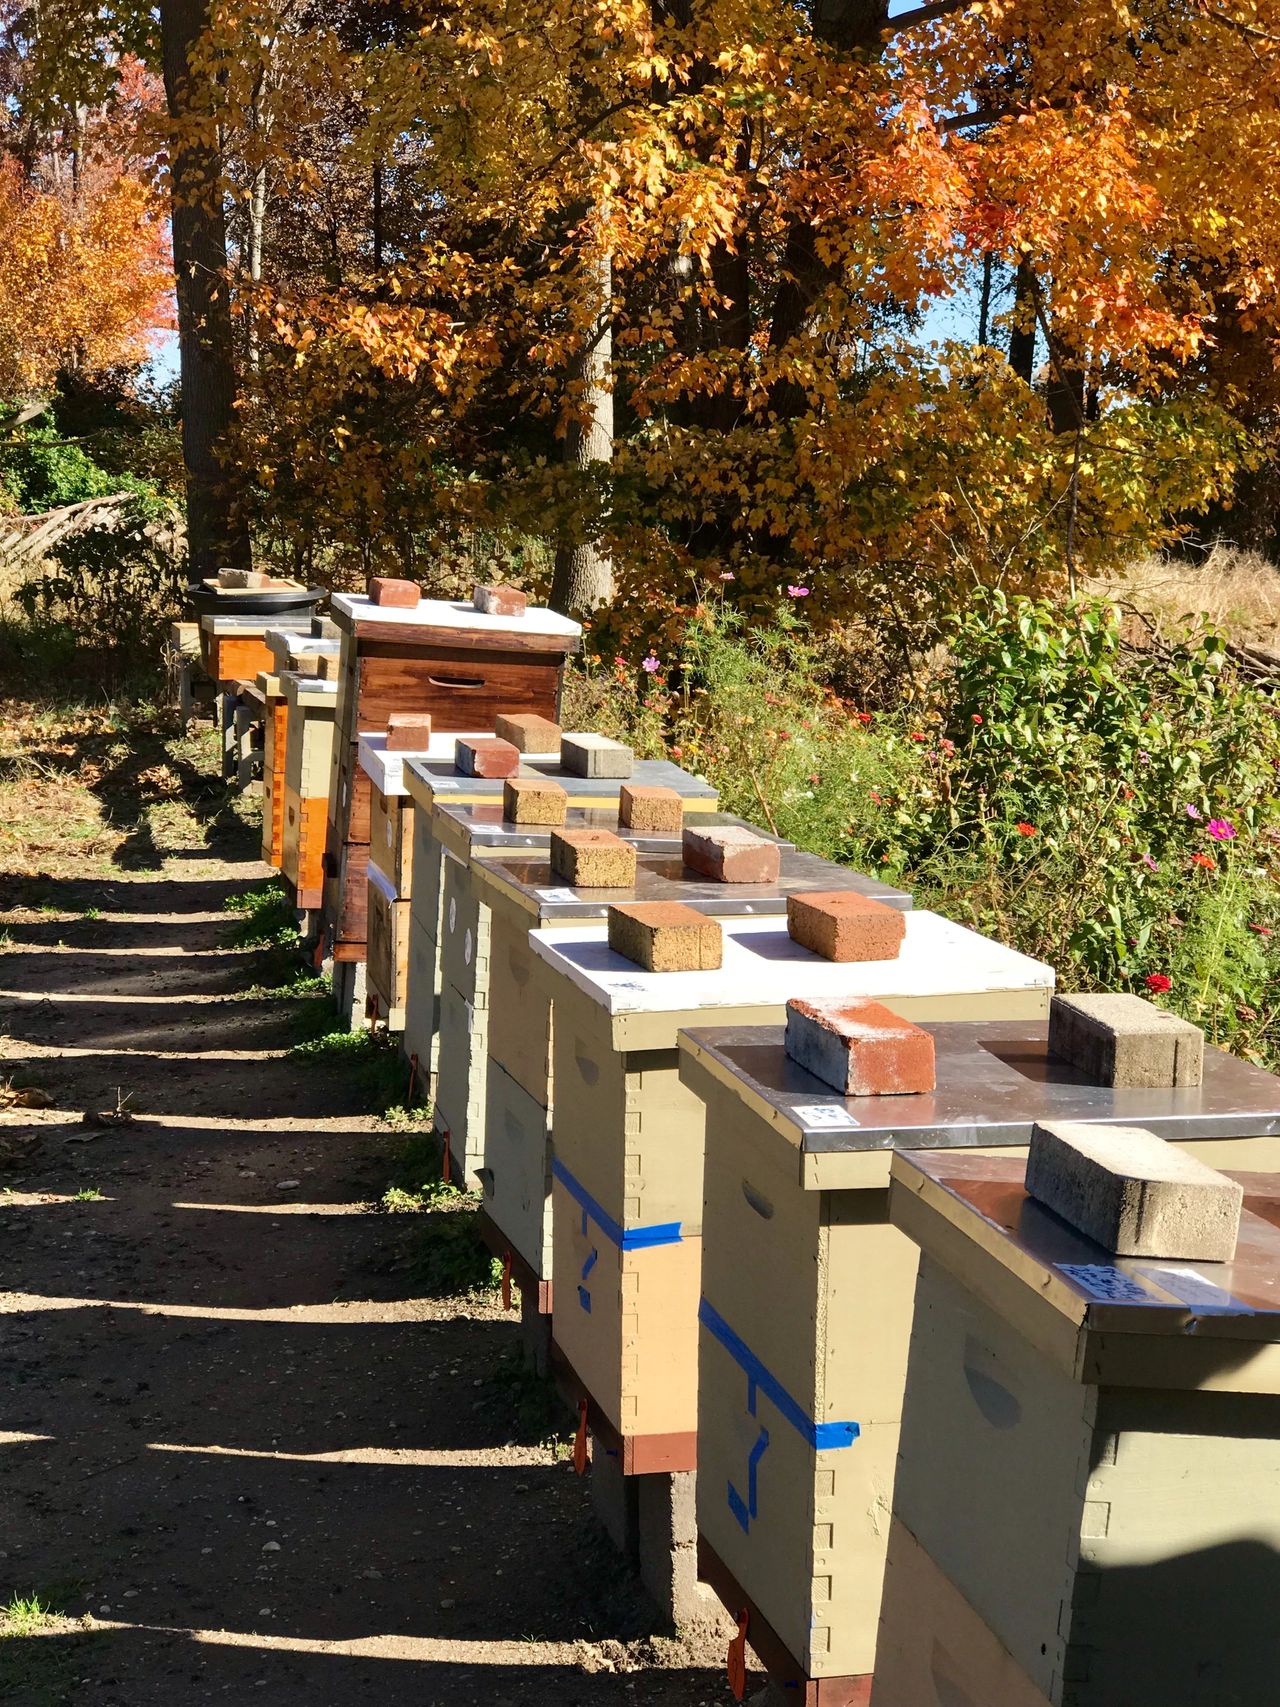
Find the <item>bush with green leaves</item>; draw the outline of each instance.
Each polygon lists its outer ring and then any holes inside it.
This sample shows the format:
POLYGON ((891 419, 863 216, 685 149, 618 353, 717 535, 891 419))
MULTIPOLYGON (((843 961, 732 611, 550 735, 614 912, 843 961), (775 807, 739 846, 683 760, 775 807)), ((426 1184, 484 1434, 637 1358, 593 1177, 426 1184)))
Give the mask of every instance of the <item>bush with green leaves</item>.
POLYGON ((1280 1064, 1280 1007, 1274 998, 1276 937, 1280 934, 1280 807, 1277 803, 1280 719, 1270 697, 1239 675, 1223 637, 1207 629, 1145 649, 1126 644, 1120 613, 1106 602, 1009 600, 997 592, 980 594, 950 625, 944 659, 896 708, 872 713, 825 689, 826 656, 790 602, 767 627, 747 628, 733 611, 708 604, 696 614, 677 657, 652 660, 636 703, 642 726, 661 716, 672 757, 712 778, 725 805, 808 848, 910 886, 918 904, 931 906, 1054 965, 1062 988, 1123 988, 1151 996, 1204 1025, 1211 1037, 1253 1057, 1280 1064))

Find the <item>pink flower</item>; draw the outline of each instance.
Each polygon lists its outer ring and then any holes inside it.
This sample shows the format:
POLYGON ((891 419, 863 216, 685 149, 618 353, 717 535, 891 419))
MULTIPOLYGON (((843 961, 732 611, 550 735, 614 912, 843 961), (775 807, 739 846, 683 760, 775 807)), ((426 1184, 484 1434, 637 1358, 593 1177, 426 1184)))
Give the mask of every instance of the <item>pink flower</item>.
POLYGON ((1164 993, 1170 990, 1172 986, 1172 980, 1166 975, 1162 973, 1152 973, 1145 978, 1146 987, 1154 993, 1164 993))
POLYGON ((731 582, 735 580, 735 576, 733 572, 720 572, 719 579, 723 582, 731 582))
POLYGON ((802 586, 788 585, 787 590, 788 596, 793 599, 797 599, 809 596, 809 588, 802 586))
POLYGON ((657 672, 660 668, 660 661, 655 655, 651 654, 643 658, 641 667, 647 672, 651 674, 657 672))
POLYGON ((1200 819, 1202 815, 1199 810, 1194 804, 1188 803, 1185 807, 1185 811, 1188 818, 1195 820, 1200 819))
POLYGON ((1154 872, 1159 871, 1159 864, 1150 853, 1143 853, 1141 857, 1143 864, 1150 870, 1154 872))
POLYGON ((1265 937, 1273 935, 1272 928, 1257 924, 1250 924, 1248 928, 1260 936, 1265 937))
POLYGON ((1212 838, 1219 841, 1228 841, 1236 837, 1237 832, 1233 824, 1228 820, 1215 818, 1208 821, 1206 828, 1207 834, 1212 838))

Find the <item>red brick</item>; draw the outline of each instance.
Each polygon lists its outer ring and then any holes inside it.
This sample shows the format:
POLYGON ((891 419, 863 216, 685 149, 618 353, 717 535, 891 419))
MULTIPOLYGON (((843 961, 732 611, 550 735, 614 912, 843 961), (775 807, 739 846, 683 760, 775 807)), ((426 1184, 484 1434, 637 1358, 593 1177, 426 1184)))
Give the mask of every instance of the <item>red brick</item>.
POLYGON ((793 941, 828 960, 839 962, 862 962, 897 959, 905 934, 905 914, 900 910, 854 892, 837 891, 790 895, 787 901, 788 930, 793 941))
POLYGON ((403 608, 415 608, 420 601, 421 595, 418 585, 406 580, 382 577, 372 577, 369 582, 369 597, 372 603, 377 606, 403 608))
POLYGON ((513 743, 522 753, 545 754, 560 753, 562 731, 560 725, 539 715, 521 713, 517 714, 498 714, 495 720, 495 736, 513 743))
POLYGON ((513 776, 519 768, 521 756, 517 748, 492 736, 457 740, 455 748, 455 767, 464 774, 480 778, 505 778, 513 776))
POLYGON ((651 834, 679 834, 683 827, 683 801, 676 791, 668 788, 624 783, 620 790, 619 801, 619 821, 622 826, 651 834))
POLYGON ((760 883, 777 882, 780 871, 780 851, 778 845, 742 827, 704 828, 685 827, 683 835, 683 859, 686 866, 704 877, 728 883, 760 883))
POLYGON ((475 585, 473 592, 473 608, 485 614, 503 617, 519 617, 525 614, 528 602, 526 594, 508 585, 498 584, 494 585, 475 585))
POLYGON ((720 923, 679 902, 657 902, 612 906, 608 910, 608 941, 611 949, 651 972, 712 970, 721 967, 723 930, 720 923))
POLYGON ((390 752, 425 752, 429 745, 432 731, 431 717, 425 714, 399 713, 390 715, 388 722, 386 750, 390 752))
POLYGON ((813 1002, 792 1000, 787 1003, 786 1052, 797 1064, 845 1096, 923 1094, 936 1088, 934 1039, 929 1033, 892 1013, 885 1005, 871 1000, 813 1002))

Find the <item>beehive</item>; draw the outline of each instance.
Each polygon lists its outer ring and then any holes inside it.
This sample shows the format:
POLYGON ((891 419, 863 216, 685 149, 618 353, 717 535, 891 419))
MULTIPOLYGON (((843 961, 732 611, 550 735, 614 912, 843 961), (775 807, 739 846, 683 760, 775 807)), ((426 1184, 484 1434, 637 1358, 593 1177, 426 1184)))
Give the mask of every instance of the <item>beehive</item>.
POLYGON ((330 759, 334 740, 337 684, 292 672, 283 672, 279 678, 286 706, 286 727, 282 843, 282 871, 294 890, 296 907, 305 911, 319 908, 323 894, 330 759))
MULTIPOLYGON (((446 774, 431 782, 433 767, 415 765, 412 784, 422 796, 431 789, 431 820, 439 852, 424 856, 436 860, 440 871, 436 939, 440 949, 436 989, 442 1004, 457 1003, 456 1012, 448 1020, 440 1007, 438 1025, 450 1031, 451 1047, 436 1080, 437 1128, 449 1132, 455 1166, 471 1181, 477 1180, 483 1147, 488 1067, 488 1025, 492 1009, 489 901, 472 878, 474 865, 532 857, 545 863, 552 827, 498 824, 475 815, 491 802, 499 811, 504 783, 446 774), (467 963, 467 951, 474 943, 479 965, 467 963), (485 791, 459 801, 459 792, 485 791)), ((620 780, 583 778, 565 772, 557 754, 525 755, 525 773, 553 779, 563 787, 570 803, 568 827, 617 828, 620 780)), ((667 762, 652 761, 637 767, 639 772, 681 791, 688 801, 712 812, 718 799, 710 785, 667 762)), ((638 845, 672 847, 671 842, 620 832, 638 845)), ((424 928, 429 930, 431 897, 421 910, 424 928)), ((522 1013, 509 1016, 517 1025, 537 1020, 522 1013)))
POLYGON ((279 673, 265 637, 267 630, 295 630, 300 634, 310 633, 311 617, 309 612, 294 618, 277 615, 231 615, 205 614, 200 621, 200 644, 206 672, 217 685, 255 680, 262 673, 279 673))
MULTIPOLYGON (((925 1096, 843 1098, 786 1058, 781 1028, 692 1029, 682 1039, 681 1074, 707 1106, 698 1416, 700 1556, 704 1573, 734 1609, 751 1608, 750 1638, 784 1684, 820 1680, 833 1700, 864 1699, 873 1667, 917 1265, 916 1247, 889 1223, 887 1186, 894 1149, 929 1152, 950 1166, 968 1165, 960 1149, 1023 1153, 1036 1119, 1099 1119, 1155 1125, 1216 1165, 1276 1159, 1278 1139, 1240 1135, 1280 1131, 1280 1084, 1260 1071, 1215 1051, 1208 1100, 1192 1110, 1183 1091, 1121 1093, 1091 1085, 1048 1054, 1046 1023, 928 1023, 936 1044, 937 1090, 925 1096)), ((980 1507, 997 1484, 964 1457, 947 1453, 937 1475, 961 1477, 980 1507)), ((973 1399, 999 1405, 999 1394, 975 1363, 973 1399)), ((976 1694, 941 1698, 997 1704, 1022 1697, 976 1694)), ((952 1395, 939 1415, 950 1426, 952 1395)))
POLYGON ((271 655, 272 669, 258 676, 258 685, 263 694, 265 728, 263 758, 262 851, 263 861, 282 871, 285 812, 288 701, 281 680, 282 673, 292 670, 304 675, 312 673, 318 657, 337 651, 338 643, 313 634, 301 634, 288 629, 270 628, 264 634, 264 642, 271 655))
POLYGON ((331 771, 324 929, 336 962, 365 960, 370 824, 370 783, 358 760, 359 735, 384 730, 392 712, 429 714, 438 733, 491 732, 498 713, 526 711, 556 717, 564 661, 579 645, 580 625, 549 610, 529 609, 521 616, 503 617, 480 612, 468 603, 423 599, 411 608, 374 604, 365 596, 334 595, 331 614, 341 636, 336 735, 331 771))
MULTIPOLYGON (((873 1697, 874 1707, 941 1707, 958 1700, 1032 1707, 1126 1707, 1149 1702, 1204 1707, 1272 1699, 1280 1656, 1280 1631, 1271 1612, 1280 1543, 1280 1177, 1246 1172, 1239 1246, 1231 1264, 1116 1258, 1026 1199, 1020 1162, 940 1154, 895 1157, 889 1215, 921 1249, 873 1697)), ((1254 1143, 1250 1160, 1275 1164, 1275 1139, 1254 1143)), ((1238 1145, 1208 1145, 1215 1167, 1238 1145)))
POLYGON ((599 927, 532 940, 543 982, 554 1003, 553 1341, 623 1441, 627 1465, 636 1471, 690 1469, 696 1462, 698 1281, 701 1249, 705 1112, 701 1098, 681 1081, 677 1037, 681 1028, 733 1020, 756 1025, 782 1019, 788 997, 870 996, 908 1018, 1038 1017, 1046 1013, 1053 980, 1050 969, 929 912, 907 913, 907 936, 897 961, 836 966, 791 941, 782 918, 724 920, 723 965, 716 971, 647 974, 609 950, 599 927))
MULTIPOLYGON (((639 864, 640 888, 627 894, 568 890, 556 884, 545 860, 531 859, 519 868, 513 861, 481 878, 482 898, 492 911, 487 1086, 503 1110, 501 1128, 493 1128, 496 1149, 485 1145, 485 1212, 502 1238, 539 1282, 549 1281, 551 1241, 550 1140, 553 1101, 551 988, 534 974, 536 961, 530 931, 548 935, 603 920, 611 900, 693 900, 700 910, 717 917, 764 915, 784 919, 787 893, 842 884, 861 889, 902 908, 910 908, 909 894, 783 845, 782 878, 776 886, 730 886, 689 881, 681 858, 679 832, 638 842, 646 851, 639 864), (547 1184, 541 1197, 529 1194, 526 1182, 542 1176, 547 1184), (536 1158, 516 1151, 526 1141, 537 1146, 536 1158)), ((732 828, 743 822, 727 815, 698 813, 695 821, 732 828)), ((641 765, 632 781, 645 783, 641 765)), ((693 804, 686 800, 686 816, 693 816, 693 804)))

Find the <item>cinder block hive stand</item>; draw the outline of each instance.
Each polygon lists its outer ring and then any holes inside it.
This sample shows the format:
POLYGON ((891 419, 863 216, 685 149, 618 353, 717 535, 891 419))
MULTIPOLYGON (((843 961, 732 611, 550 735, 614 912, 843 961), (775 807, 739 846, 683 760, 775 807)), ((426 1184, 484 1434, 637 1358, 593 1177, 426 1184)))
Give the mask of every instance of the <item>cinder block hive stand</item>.
MULTIPOLYGON (((1280 1159, 1280 1081, 1219 1051, 1208 1051, 1202 1088, 1125 1090, 1094 1085, 1048 1052, 1046 1022, 930 1023, 936 1051, 936 1091, 916 1096, 841 1097, 786 1056, 781 1027, 690 1029, 681 1037, 681 1074, 706 1106, 705 1198, 698 1363, 698 1520, 700 1567, 733 1614, 749 1611, 748 1640, 778 1682, 814 1703, 865 1702, 873 1667, 896 1465, 910 1455, 899 1437, 918 1259, 915 1245, 889 1222, 887 1189, 895 1150, 919 1152, 924 1166, 982 1169, 975 1150, 1023 1156, 1036 1121, 1082 1120, 1144 1125, 1215 1166, 1274 1166, 1280 1159)), ((1000 1473, 1001 1427, 993 1427, 986 1468, 962 1450, 930 1444, 929 1495, 993 1513, 1007 1509, 1000 1473)), ((964 1361, 963 1336, 946 1353, 970 1409, 1000 1412, 1002 1376, 992 1363, 964 1361)), ((1020 1695, 946 1693, 893 1696, 893 1707, 1025 1707, 1020 1695)), ((985 1546, 960 1526, 952 1539, 975 1556, 999 1557, 1006 1535, 985 1546)), ((930 1652, 908 1599, 901 1635, 927 1662, 930 1652)), ((938 1392, 932 1414, 945 1434, 962 1398, 938 1392)), ((1015 1521, 1031 1537, 1041 1521, 1032 1501, 1015 1521)), ((1021 1173, 1023 1161, 992 1164, 1021 1173)))

